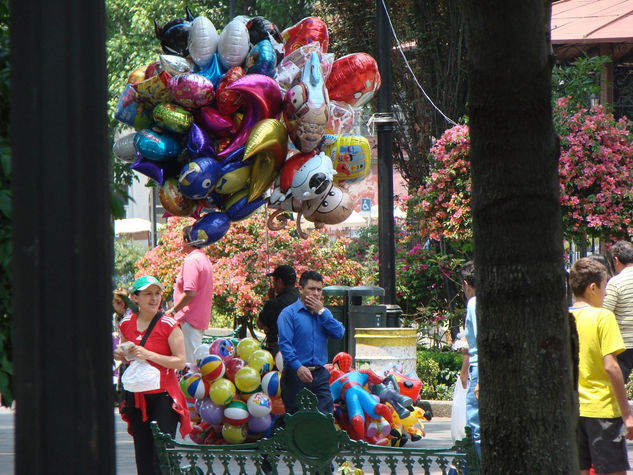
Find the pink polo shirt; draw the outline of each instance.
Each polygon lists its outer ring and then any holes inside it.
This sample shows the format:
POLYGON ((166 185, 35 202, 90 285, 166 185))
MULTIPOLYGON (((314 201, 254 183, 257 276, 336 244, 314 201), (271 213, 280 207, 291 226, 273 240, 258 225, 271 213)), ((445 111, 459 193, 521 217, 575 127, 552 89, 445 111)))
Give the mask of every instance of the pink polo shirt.
POLYGON ((189 323, 193 327, 204 330, 208 328, 211 317, 211 313, 213 293, 213 274, 211 262, 205 252, 201 249, 195 249, 186 256, 181 269, 176 279, 174 290, 174 303, 177 303, 183 293, 192 290, 196 293, 192 301, 175 314, 175 319, 189 323))

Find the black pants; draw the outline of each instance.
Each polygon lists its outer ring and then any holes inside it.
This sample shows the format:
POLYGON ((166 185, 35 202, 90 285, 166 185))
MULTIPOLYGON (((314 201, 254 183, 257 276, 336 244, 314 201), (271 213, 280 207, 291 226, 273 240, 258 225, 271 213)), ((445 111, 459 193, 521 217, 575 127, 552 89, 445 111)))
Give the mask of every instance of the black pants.
POLYGON ((329 382, 329 373, 324 367, 320 367, 312 371, 313 382, 305 383, 300 380, 296 371, 289 368, 284 368, 282 375, 282 397, 287 413, 292 414, 297 411, 296 395, 305 387, 315 394, 318 400, 318 410, 324 414, 328 414, 333 412, 333 402, 329 382))
POLYGON ((143 423, 141 410, 137 408, 132 409, 129 414, 129 420, 134 442, 135 456, 137 468, 138 475, 161 475, 158 454, 154 442, 150 427, 150 421, 156 421, 161 431, 175 438, 177 426, 179 419, 179 415, 172 407, 173 401, 167 392, 163 393, 151 394, 145 394, 146 410, 148 420, 143 423))

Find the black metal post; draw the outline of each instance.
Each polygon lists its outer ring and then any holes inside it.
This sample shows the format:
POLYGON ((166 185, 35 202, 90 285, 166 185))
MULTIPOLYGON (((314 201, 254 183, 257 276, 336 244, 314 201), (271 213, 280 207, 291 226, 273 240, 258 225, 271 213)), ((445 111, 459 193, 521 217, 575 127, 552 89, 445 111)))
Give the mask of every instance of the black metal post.
POLYGON ((113 410, 111 333, 111 301, 112 233, 109 208, 109 158, 107 144, 106 108, 105 7, 103 0, 10 0, 12 183, 13 254, 14 378, 17 409, 15 420, 15 474, 78 473, 113 474, 115 469, 113 410))
POLYGON ((376 0, 377 60, 381 77, 382 83, 377 95, 378 116, 375 122, 377 130, 378 158, 379 240, 379 285, 385 289, 384 303, 389 304, 396 304, 396 287, 393 201, 393 178, 392 135, 393 131, 391 89, 391 33, 385 9, 389 7, 388 0, 376 0))

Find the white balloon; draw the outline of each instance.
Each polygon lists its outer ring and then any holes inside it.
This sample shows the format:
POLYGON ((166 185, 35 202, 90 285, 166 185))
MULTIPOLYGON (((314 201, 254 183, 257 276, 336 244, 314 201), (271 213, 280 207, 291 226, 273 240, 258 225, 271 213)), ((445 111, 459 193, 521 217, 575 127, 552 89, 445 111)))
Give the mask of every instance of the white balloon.
POLYGON ((126 163, 134 163, 138 158, 136 153, 136 149, 134 145, 134 139, 136 132, 131 133, 123 136, 118 139, 114 142, 112 150, 116 157, 122 161, 126 163))
POLYGON ((218 34, 214 25, 207 17, 199 16, 192 23, 189 33, 189 37, 188 48, 191 58, 198 67, 203 69, 209 65, 218 46, 218 34))
POLYGON ((192 65, 185 58, 175 55, 159 55, 161 66, 164 70, 172 75, 177 75, 189 73, 192 71, 192 65))
POLYGON ((249 47, 249 34, 245 24, 240 18, 236 18, 229 22, 222 31, 219 37, 218 44, 218 54, 221 64, 228 69, 242 64, 248 53, 249 47))
POLYGON ((211 345, 203 343, 195 348, 193 355, 195 359, 196 364, 205 357, 210 355, 209 350, 211 345))
POLYGON ((283 371, 284 364, 283 359, 283 357, 281 351, 278 351, 275 357, 275 364, 276 366, 278 371, 283 371))

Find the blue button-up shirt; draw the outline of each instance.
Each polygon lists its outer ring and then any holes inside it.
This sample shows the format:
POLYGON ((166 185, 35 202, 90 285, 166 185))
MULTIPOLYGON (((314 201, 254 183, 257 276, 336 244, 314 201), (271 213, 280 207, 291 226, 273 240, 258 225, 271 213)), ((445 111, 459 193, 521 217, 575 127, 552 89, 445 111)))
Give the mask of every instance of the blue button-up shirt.
POLYGON ((309 311, 304 305, 300 299, 281 311, 277 320, 279 348, 283 355, 284 365, 289 367, 296 371, 300 366, 321 366, 327 363, 328 353, 327 341, 329 337, 336 339, 341 339, 345 331, 342 323, 335 319, 326 307, 322 315, 318 315, 309 311))
POLYGON ((467 311, 465 325, 465 336, 468 344, 469 361, 469 365, 478 364, 477 337, 476 299, 476 297, 471 297, 467 303, 467 311))

